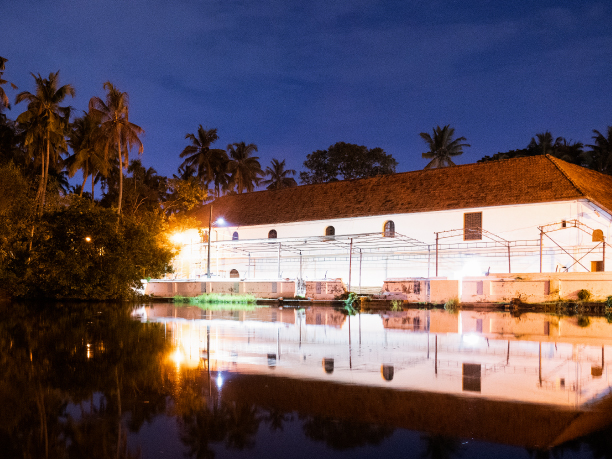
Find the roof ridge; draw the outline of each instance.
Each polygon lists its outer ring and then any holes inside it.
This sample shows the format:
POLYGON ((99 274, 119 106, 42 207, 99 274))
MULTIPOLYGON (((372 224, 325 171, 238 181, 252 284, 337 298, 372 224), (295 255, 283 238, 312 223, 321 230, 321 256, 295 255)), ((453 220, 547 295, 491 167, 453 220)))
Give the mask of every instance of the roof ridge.
POLYGON ((546 158, 550 160, 554 165, 571 184, 577 189, 579 193, 585 197, 589 197, 587 193, 585 193, 583 189, 579 186, 575 182, 564 169, 561 165, 556 162, 559 161, 563 161, 556 158, 554 157, 549 154, 545 154, 546 158))

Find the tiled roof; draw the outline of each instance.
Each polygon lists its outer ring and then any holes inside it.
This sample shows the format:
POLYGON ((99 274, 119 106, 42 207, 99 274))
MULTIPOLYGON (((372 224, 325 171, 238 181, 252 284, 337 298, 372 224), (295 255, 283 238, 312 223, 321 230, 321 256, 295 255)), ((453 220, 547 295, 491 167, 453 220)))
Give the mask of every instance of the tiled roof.
MULTIPOLYGON (((559 201, 581 198, 588 198, 608 211, 612 210, 612 177, 561 161, 546 155, 488 162, 436 169, 408 172, 363 179, 302 186, 279 190, 263 191, 227 196, 216 199, 213 204, 213 221, 222 216, 231 226, 243 226, 401 213, 410 213, 493 206, 559 201)), ((196 216, 204 226, 208 225, 209 210, 207 205, 196 211, 196 216)))

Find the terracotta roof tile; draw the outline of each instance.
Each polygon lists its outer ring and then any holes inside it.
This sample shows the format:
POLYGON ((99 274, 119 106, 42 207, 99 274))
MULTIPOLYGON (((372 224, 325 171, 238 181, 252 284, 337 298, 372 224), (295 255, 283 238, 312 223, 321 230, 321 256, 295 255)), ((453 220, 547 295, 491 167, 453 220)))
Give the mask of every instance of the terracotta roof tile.
MULTIPOLYGON (((439 169, 416 171, 356 180, 301 186, 281 190, 263 191, 220 197, 213 204, 213 220, 222 217, 232 226, 243 226, 390 214, 424 212, 468 208, 568 200, 587 197, 605 209, 612 210, 612 177, 561 161, 547 155, 479 163, 439 169)), ((208 225, 208 206, 204 206, 195 213, 203 225, 208 225)))

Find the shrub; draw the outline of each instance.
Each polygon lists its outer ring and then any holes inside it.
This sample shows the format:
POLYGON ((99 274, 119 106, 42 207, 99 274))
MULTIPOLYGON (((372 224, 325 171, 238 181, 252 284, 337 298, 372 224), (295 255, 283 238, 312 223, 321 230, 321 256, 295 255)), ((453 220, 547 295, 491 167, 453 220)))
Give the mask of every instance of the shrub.
POLYGON ((591 295, 592 296, 590 291, 586 289, 581 289, 578 293, 577 295, 579 300, 582 301, 588 301, 591 299, 591 295))
POLYGON ((577 322, 578 326, 584 328, 589 326, 590 324, 590 320, 588 317, 584 316, 579 316, 577 320, 577 322))
POLYGON ((605 307, 606 313, 612 313, 612 295, 611 295, 607 297, 605 307))
POLYGON ((456 297, 449 299, 444 305, 444 309, 447 311, 451 313, 457 313, 459 309, 460 302, 458 298, 456 297))

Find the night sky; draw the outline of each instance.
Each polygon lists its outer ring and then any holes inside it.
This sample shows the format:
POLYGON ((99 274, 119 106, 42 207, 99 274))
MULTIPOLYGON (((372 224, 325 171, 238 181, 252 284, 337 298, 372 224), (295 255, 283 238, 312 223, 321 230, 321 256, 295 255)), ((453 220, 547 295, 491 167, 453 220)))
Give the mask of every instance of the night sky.
MULTIPOLYGON (((8 59, 4 78, 27 91, 35 90, 30 71, 44 76, 59 69, 61 84, 72 83, 78 95, 67 103, 83 111, 92 95, 103 96, 102 84, 108 80, 130 95, 130 120, 145 129, 143 163, 171 176, 181 162, 178 155, 187 144, 184 134, 196 132, 198 125, 219 130, 218 149, 237 141, 257 144, 263 169, 272 158, 287 159, 288 166, 300 170, 307 154, 340 141, 382 148, 399 160, 398 171, 421 169, 429 162, 420 156, 426 147, 418 132, 431 132, 435 125, 451 124, 472 145, 456 162, 469 163, 496 152, 526 147, 534 133, 550 130, 553 135, 591 144, 592 128, 602 131, 612 124, 612 6, 611 2, 481 1, 239 1, 124 0, 50 1, 0 0, 0 55, 8 59)), ((13 119, 26 108, 23 103, 6 113, 13 119)), ((5 87, 12 103, 17 92, 5 87)))

